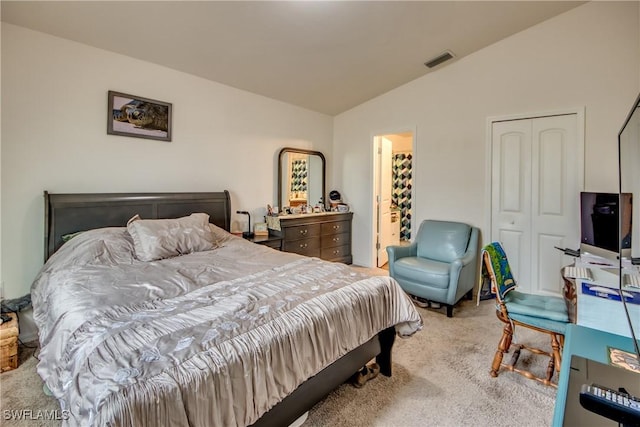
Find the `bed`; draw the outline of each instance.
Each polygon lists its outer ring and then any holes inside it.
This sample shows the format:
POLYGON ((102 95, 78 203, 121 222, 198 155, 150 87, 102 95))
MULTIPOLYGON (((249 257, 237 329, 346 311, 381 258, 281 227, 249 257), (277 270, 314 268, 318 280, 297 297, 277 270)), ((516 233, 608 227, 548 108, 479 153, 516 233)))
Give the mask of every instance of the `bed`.
POLYGON ((206 193, 45 194, 45 264, 31 287, 34 312, 41 347, 37 371, 69 416, 64 425, 101 426, 167 425, 176 426, 288 426, 374 357, 385 375, 391 375, 391 353, 396 334, 406 338, 422 328, 422 319, 397 283, 389 277, 369 277, 345 265, 282 252, 230 235, 230 194, 226 191, 206 193), (178 255, 140 260, 141 255, 157 248, 140 238, 160 224, 163 232, 179 223, 199 224, 205 216, 206 245, 196 250, 198 233, 188 234, 190 250, 178 249, 178 255))

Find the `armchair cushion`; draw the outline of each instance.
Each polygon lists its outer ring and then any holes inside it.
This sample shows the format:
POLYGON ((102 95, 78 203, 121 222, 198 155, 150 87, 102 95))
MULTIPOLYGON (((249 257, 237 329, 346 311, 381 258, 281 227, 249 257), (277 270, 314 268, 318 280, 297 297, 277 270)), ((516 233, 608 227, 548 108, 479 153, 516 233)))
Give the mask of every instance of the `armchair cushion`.
POLYGON ((442 262, 416 257, 405 257, 396 261, 394 265, 395 272, 398 276, 420 283, 428 283, 432 286, 444 289, 448 288, 449 284, 449 264, 442 262))
POLYGON ((471 227, 467 224, 454 222, 429 220, 422 223, 417 236, 417 257, 424 258, 449 263, 458 258, 462 257, 467 250, 471 231, 471 227))

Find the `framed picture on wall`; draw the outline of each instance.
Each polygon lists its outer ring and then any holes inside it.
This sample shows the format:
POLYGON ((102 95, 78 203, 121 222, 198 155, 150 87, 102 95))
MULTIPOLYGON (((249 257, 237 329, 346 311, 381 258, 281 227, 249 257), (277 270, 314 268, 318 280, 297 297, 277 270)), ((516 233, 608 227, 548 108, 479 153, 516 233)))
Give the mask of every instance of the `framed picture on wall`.
POLYGON ((142 97, 113 91, 108 91, 108 106, 107 129, 108 134, 166 141, 171 141, 172 104, 142 97))

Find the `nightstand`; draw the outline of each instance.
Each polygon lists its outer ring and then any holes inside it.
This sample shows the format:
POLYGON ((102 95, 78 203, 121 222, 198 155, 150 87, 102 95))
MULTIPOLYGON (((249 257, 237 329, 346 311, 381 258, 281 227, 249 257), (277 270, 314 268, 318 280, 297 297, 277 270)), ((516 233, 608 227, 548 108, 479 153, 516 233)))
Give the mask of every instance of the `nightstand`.
POLYGON ((7 313, 11 320, 3 323, 0 326, 0 372, 4 372, 18 368, 18 340, 19 332, 17 315, 14 313, 7 313))
POLYGON ((278 236, 270 235, 267 236, 263 235, 258 235, 251 238, 245 238, 247 240, 254 243, 263 245, 268 246, 275 249, 280 250, 282 249, 282 237, 278 236))

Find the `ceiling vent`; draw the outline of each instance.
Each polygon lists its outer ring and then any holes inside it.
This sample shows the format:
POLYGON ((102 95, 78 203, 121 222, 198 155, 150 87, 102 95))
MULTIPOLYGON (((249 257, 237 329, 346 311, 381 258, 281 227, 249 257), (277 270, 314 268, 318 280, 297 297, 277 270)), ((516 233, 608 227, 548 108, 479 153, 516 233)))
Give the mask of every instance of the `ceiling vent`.
POLYGON ((436 57, 424 63, 429 68, 433 68, 441 64, 442 63, 454 58, 454 54, 450 51, 448 51, 448 50, 436 57))

